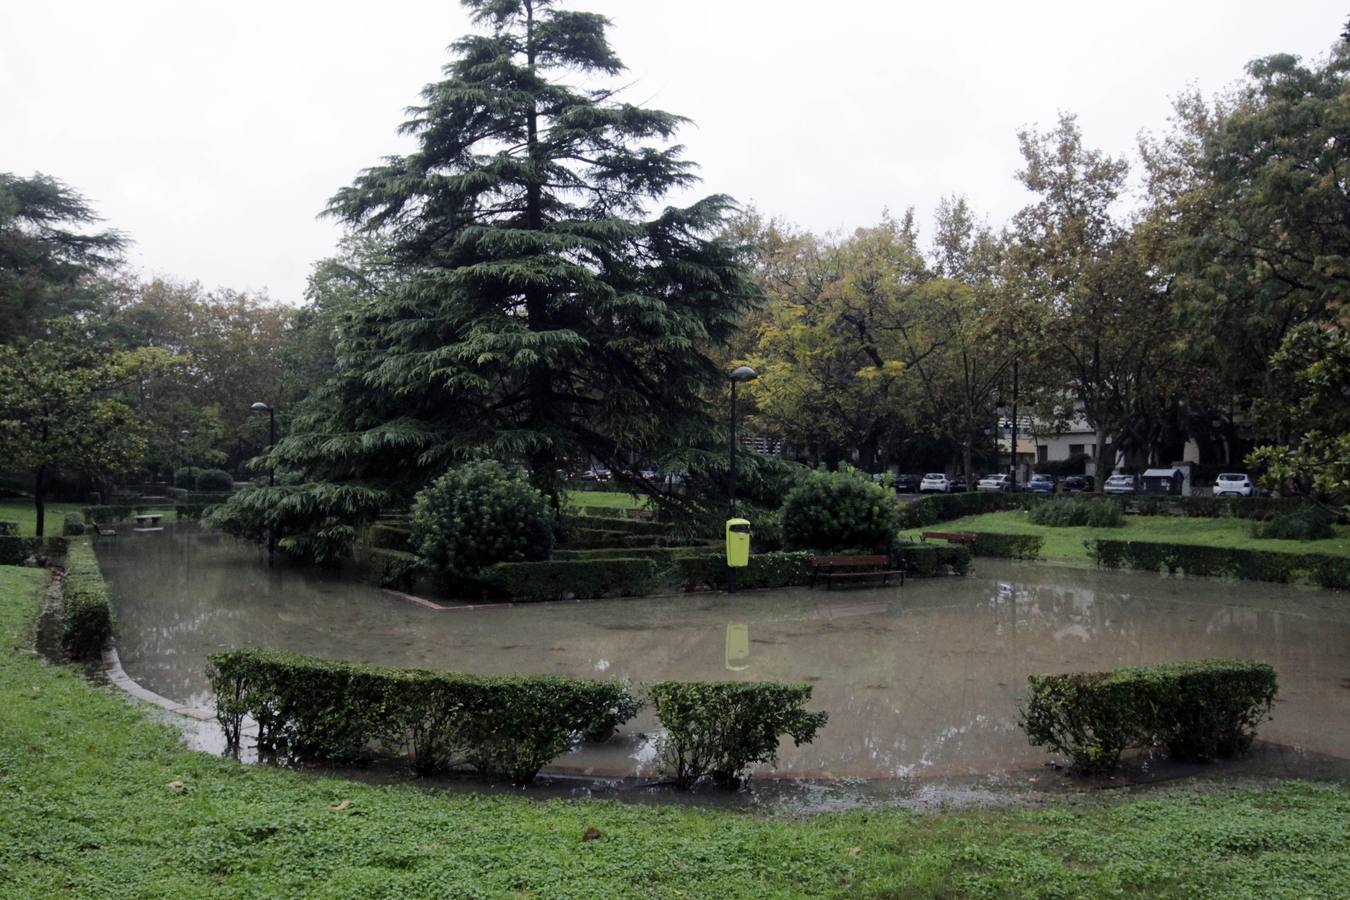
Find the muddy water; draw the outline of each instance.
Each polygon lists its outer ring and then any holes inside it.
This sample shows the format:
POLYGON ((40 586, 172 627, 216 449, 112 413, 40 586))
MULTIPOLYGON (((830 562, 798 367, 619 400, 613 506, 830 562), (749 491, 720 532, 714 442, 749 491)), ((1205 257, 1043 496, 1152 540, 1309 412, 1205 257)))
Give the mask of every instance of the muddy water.
MULTIPOLYGON (((806 681, 815 686, 814 708, 829 710, 831 721, 813 745, 783 748, 778 769, 783 776, 884 779, 947 778, 1013 772, 1043 765, 1046 751, 1028 746, 1015 718, 1028 673, 1109 668, 1207 656, 1231 656, 1269 660, 1280 673, 1280 699, 1261 733, 1265 756, 1282 775, 1329 766, 1340 775, 1350 771, 1350 595, 1283 586, 1229 583, 980 560, 972 577, 909 581, 904 587, 682 595, 641 599, 436 610, 379 589, 295 569, 269 569, 256 549, 187 525, 148 534, 125 533, 98 542, 97 551, 116 600, 121 660, 130 676, 157 693, 194 705, 210 704, 204 658, 217 649, 254 644, 367 662, 479 673, 543 673, 646 681, 669 678, 806 681)), ((560 770, 618 777, 648 771, 654 723, 647 712, 607 745, 585 748, 562 760, 560 770)))

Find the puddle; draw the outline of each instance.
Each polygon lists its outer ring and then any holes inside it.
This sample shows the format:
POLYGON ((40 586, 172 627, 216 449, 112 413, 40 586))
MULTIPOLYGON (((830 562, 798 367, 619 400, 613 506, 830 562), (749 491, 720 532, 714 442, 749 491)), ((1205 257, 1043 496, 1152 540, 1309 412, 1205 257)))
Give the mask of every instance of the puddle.
MULTIPOLYGON (((952 803, 1034 785, 1034 791, 1087 788, 1046 767, 1046 751, 1028 746, 1017 724, 1017 706, 1028 673, 1111 668, 1221 655, 1267 660, 1280 672, 1280 697, 1255 751, 1244 760, 1203 767, 1178 766, 1148 757, 1129 760, 1113 785, 1187 777, 1350 776, 1350 605, 1346 595, 1292 586, 1223 582, 980 559, 971 577, 909 581, 904 587, 822 591, 804 589, 548 604, 430 608, 396 594, 309 570, 269 567, 254 547, 185 524, 151 534, 126 533, 97 541, 97 553, 116 601, 121 665, 142 686, 190 706, 210 706, 204 658, 218 649, 254 644, 371 663, 490 674, 525 673, 652 681, 667 678, 805 681, 815 686, 812 707, 830 712, 830 722, 811 746, 783 745, 778 766, 738 803, 803 806, 894 801, 952 803)), ((646 710, 612 741, 570 753, 547 771, 546 789, 568 796, 630 796, 652 777, 654 721, 646 710)), ((188 735, 195 747, 220 748, 214 723, 202 723, 188 735)), ((367 769, 360 778, 407 778, 401 766, 367 769)), ((481 782, 452 778, 420 782, 449 789, 481 782)))

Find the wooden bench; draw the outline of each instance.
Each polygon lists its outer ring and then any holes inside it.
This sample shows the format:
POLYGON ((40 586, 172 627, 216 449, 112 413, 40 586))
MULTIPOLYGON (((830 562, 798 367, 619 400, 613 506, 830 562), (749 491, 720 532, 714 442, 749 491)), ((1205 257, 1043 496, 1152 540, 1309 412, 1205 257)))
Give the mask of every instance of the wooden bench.
POLYGON ((827 587, 837 580, 850 580, 881 577, 883 586, 891 575, 899 575, 903 586, 905 573, 900 569, 892 569, 889 557, 885 555, 873 555, 871 556, 813 556, 811 560, 812 570, 811 587, 815 587, 818 578, 826 579, 827 587))
POLYGON ((974 533, 948 532, 927 531, 922 533, 921 539, 925 542, 930 539, 946 541, 950 543, 955 543, 973 545, 977 540, 978 536, 974 533))

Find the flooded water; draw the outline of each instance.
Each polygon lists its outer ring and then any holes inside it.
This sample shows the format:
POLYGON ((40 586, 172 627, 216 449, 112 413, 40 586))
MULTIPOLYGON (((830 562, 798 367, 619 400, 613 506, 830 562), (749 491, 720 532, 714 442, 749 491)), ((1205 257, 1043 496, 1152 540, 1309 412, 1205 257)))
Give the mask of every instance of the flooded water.
MULTIPOLYGON (((783 746, 776 774, 790 778, 880 779, 955 778, 996 775, 1042 766, 1048 753, 1029 746, 1017 725, 1017 706, 1029 673, 1103 669, 1209 656, 1263 659, 1278 668, 1281 689, 1272 719, 1260 728, 1262 756, 1281 775, 1328 767, 1336 774, 1350 773, 1350 595, 1309 589, 979 560, 971 577, 909 581, 904 587, 674 595, 643 599, 436 609, 376 588, 296 569, 270 569, 256 548, 185 524, 150 534, 123 533, 97 542, 97 553, 112 590, 119 620, 118 650, 127 673, 146 688, 189 705, 211 705, 204 669, 207 654, 228 647, 259 645, 371 663, 477 673, 565 674, 590 678, 779 680, 814 684, 813 708, 830 712, 830 723, 810 746, 783 746)), ((618 777, 649 772, 655 723, 646 711, 613 741, 566 756, 554 771, 618 777)))

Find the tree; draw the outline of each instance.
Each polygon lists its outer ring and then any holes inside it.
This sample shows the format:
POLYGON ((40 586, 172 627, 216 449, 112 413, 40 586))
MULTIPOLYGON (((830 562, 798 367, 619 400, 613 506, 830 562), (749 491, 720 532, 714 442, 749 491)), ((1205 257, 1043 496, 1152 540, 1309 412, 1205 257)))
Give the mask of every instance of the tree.
POLYGON ((50 477, 60 472, 108 477, 139 465, 146 446, 142 422, 121 395, 127 386, 167 370, 173 363, 166 352, 150 348, 109 353, 101 350, 68 325, 57 330, 51 340, 36 340, 20 346, 0 346, 0 454, 14 470, 33 474, 37 536, 44 535, 46 493, 50 477))
POLYGON ((1138 235, 1115 218, 1112 209, 1123 191, 1128 164, 1085 146, 1074 116, 1065 114, 1054 130, 1044 135, 1031 130, 1018 134, 1026 166, 1017 177, 1039 198, 1016 215, 1017 254, 1031 290, 1043 305, 1048 354, 1058 371, 1046 370, 1045 380, 1066 386, 1054 401, 1056 419, 1070 420, 1081 415, 1096 431, 1096 488, 1100 491, 1112 461, 1105 458, 1107 441, 1116 449, 1132 423, 1158 407, 1160 397, 1167 395, 1163 380, 1176 372, 1171 368, 1175 322, 1168 295, 1138 235))
POLYGON ((328 211, 359 232, 381 238, 398 275, 392 288, 360 306, 343 328, 337 347, 337 370, 322 399, 273 452, 271 462, 290 469, 316 492, 346 484, 406 503, 420 486, 455 462, 480 453, 525 463, 536 486, 557 497, 559 468, 592 455, 615 466, 634 453, 653 463, 716 451, 720 417, 712 404, 725 385, 706 348, 726 342, 754 293, 735 246, 713 237, 732 207, 729 198, 714 195, 682 209, 647 210, 671 190, 696 181, 680 147, 666 145, 684 119, 616 100, 614 88, 578 86, 624 70, 604 36, 608 21, 597 14, 560 10, 552 0, 465 0, 475 23, 486 31, 457 40, 445 79, 428 86, 403 130, 417 142, 417 150, 367 170, 334 197, 328 211))
POLYGON ((41 334, 47 322, 60 315, 74 312, 91 298, 80 289, 83 277, 118 261, 126 240, 115 231, 90 232, 87 227, 100 221, 84 197, 54 178, 39 174, 27 179, 10 173, 0 173, 0 344, 41 334))

